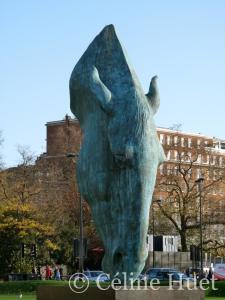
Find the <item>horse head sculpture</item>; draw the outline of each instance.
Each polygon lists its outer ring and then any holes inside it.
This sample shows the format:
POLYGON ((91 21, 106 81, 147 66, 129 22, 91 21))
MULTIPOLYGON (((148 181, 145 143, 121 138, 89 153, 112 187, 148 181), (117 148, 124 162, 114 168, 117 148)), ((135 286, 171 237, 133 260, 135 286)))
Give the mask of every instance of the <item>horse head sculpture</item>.
POLYGON ((70 80, 70 89, 71 109, 74 115, 78 118, 84 135, 77 166, 77 177, 80 194, 89 202, 96 227, 105 247, 105 255, 103 261, 103 270, 107 273, 121 277, 122 271, 137 277, 143 269, 147 257, 146 240, 149 221, 149 213, 158 165, 164 161, 164 153, 158 138, 153 118, 159 106, 159 96, 156 76, 152 78, 148 94, 145 95, 134 71, 116 35, 113 24, 105 27, 89 46, 74 68, 70 80))

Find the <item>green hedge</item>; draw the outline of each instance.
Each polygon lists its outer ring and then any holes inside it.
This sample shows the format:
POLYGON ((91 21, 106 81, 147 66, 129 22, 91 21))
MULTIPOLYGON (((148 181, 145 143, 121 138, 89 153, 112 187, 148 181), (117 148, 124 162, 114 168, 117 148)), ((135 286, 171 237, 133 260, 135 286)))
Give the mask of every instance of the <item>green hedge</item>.
MULTIPOLYGON (((15 294, 21 291, 23 293, 32 293, 36 291, 38 286, 42 285, 59 286, 68 286, 68 281, 64 281, 46 280, 27 280, 25 281, 14 281, 4 282, 0 282, 0 294, 15 294)), ((166 286, 168 285, 168 281, 163 281, 159 283, 162 286, 166 286)), ((90 286, 96 286, 96 282, 90 282, 90 286)), ((101 283, 101 286, 103 286, 107 287, 109 283, 101 283)))
POLYGON ((217 290, 213 290, 211 284, 210 287, 206 292, 206 296, 213 297, 225 297, 225 281, 215 281, 215 288, 219 289, 217 290))
MULTIPOLYGON (((68 286, 68 281, 42 280, 28 280, 26 281, 16 281, 4 282, 0 282, 0 295, 3 294, 16 294, 21 291, 23 293, 32 293, 36 291, 38 286, 42 285, 61 286, 68 286)), ((215 281, 215 287, 219 290, 212 290, 212 285, 206 292, 206 296, 211 297, 225 297, 225 281, 215 281)), ((161 282, 160 285, 162 286, 164 285, 168 285, 168 282, 161 282)), ((101 283, 102 286, 107 285, 108 287, 108 283, 101 283)), ((95 284, 91 282, 90 286, 95 286, 95 284)))
POLYGON ((43 285, 59 286, 68 285, 68 282, 64 281, 46 280, 28 280, 26 281, 14 281, 4 282, 0 282, 0 294, 15 294, 21 291, 23 293, 31 293, 36 291, 38 286, 43 285))

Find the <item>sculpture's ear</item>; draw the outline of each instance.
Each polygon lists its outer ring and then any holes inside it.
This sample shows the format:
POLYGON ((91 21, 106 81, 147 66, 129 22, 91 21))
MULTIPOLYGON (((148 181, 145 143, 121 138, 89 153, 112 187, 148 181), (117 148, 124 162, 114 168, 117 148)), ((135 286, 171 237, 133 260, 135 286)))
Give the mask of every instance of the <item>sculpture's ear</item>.
POLYGON ((154 114, 156 113, 160 105, 160 98, 158 89, 157 85, 157 81, 158 77, 157 76, 153 76, 150 83, 149 91, 146 95, 147 98, 150 105, 152 109, 154 114))
POLYGON ((89 82, 92 93, 95 95, 97 100, 98 100, 99 104, 103 111, 110 115, 113 114, 113 110, 112 95, 110 91, 106 86, 101 80, 99 76, 99 73, 96 67, 94 66, 92 66, 90 70, 90 76, 89 78, 90 82, 89 82))

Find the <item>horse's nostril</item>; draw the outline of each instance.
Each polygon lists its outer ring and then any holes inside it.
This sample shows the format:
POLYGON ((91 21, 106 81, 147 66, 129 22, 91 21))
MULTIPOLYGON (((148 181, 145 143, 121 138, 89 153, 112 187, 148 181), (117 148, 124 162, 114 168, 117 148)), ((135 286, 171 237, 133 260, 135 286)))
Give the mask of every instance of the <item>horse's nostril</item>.
POLYGON ((113 155, 113 160, 116 167, 120 169, 127 168, 127 167, 130 168, 132 167, 132 159, 128 157, 124 154, 120 154, 118 153, 113 155))
POLYGON ((116 265, 120 265, 122 261, 123 257, 123 255, 120 251, 116 251, 113 256, 113 264, 116 265))

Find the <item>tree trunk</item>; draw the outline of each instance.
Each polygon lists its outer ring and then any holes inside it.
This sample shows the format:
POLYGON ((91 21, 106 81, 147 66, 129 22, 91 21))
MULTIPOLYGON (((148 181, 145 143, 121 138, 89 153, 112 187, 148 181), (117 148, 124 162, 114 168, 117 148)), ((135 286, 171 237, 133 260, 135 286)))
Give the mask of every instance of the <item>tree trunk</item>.
POLYGON ((183 230, 179 232, 181 240, 181 250, 182 252, 186 252, 188 251, 187 246, 186 234, 186 230, 183 230))

